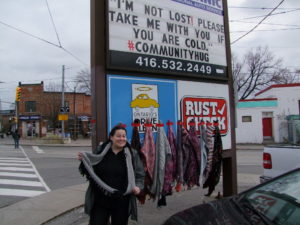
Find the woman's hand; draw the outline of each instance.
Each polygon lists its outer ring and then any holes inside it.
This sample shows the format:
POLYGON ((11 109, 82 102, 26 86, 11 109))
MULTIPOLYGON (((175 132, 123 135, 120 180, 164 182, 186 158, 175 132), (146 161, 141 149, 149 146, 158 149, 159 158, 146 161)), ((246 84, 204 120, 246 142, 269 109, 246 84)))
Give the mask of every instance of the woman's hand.
POLYGON ((83 157, 83 153, 82 152, 78 152, 77 155, 77 159, 81 161, 83 157))
POLYGON ((133 194, 135 195, 139 195, 141 191, 139 187, 135 186, 132 190, 133 194))

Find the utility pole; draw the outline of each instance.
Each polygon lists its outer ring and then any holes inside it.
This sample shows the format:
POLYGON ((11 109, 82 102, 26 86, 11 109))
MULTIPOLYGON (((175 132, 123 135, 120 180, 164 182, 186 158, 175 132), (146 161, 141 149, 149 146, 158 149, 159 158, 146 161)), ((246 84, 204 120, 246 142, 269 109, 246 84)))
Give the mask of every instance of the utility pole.
MULTIPOLYGON (((62 100, 61 104, 62 110, 63 108, 65 112, 65 107, 64 92, 64 77, 65 69, 65 65, 63 65, 62 68, 62 98, 61 102, 62 100)), ((64 124, 64 120, 62 120, 61 123, 61 134, 64 139, 65 136, 65 132, 64 134, 65 129, 64 124)))
POLYGON ((75 87, 74 86, 74 91, 73 95, 74 95, 73 101, 74 113, 74 122, 73 120, 74 124, 74 126, 73 133, 74 131, 73 138, 75 141, 77 138, 76 122, 76 91, 77 83, 75 87))

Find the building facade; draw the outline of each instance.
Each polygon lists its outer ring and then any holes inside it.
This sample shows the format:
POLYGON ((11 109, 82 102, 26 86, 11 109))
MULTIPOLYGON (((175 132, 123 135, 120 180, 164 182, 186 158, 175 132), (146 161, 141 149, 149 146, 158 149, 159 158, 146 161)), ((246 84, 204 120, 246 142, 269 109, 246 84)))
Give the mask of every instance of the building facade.
POLYGON ((43 82, 36 84, 25 84, 19 83, 19 87, 21 88, 21 94, 20 101, 17 102, 18 127, 22 137, 41 137, 46 136, 47 133, 61 133, 62 131, 61 121, 59 121, 59 115, 64 114, 67 119, 64 123, 65 127, 64 133, 72 135, 81 135, 86 136, 89 132, 89 124, 91 116, 91 96, 84 93, 68 92, 64 92, 65 108, 62 109, 62 93, 55 91, 45 91, 43 82))
MULTIPOLYGON (((236 133, 237 143, 262 143, 267 142, 284 143, 289 142, 291 134, 291 122, 290 118, 299 118, 300 112, 300 83, 293 84, 287 84, 273 85, 263 90, 256 94, 254 99, 244 100, 239 101, 237 107, 237 124, 236 133)), ((297 135, 298 129, 300 129, 297 123, 295 129, 293 128, 293 135, 297 135)))

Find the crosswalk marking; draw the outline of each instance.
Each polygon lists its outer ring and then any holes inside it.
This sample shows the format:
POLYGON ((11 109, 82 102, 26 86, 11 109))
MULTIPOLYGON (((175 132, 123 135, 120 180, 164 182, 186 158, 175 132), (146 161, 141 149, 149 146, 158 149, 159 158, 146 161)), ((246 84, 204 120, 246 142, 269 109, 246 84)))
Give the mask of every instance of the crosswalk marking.
POLYGON ((36 168, 29 158, 25 151, 24 150, 22 146, 20 146, 20 148, 23 153, 28 160, 32 166, 34 170, 37 175, 39 180, 43 185, 47 192, 50 192, 51 190, 48 186, 44 180, 40 175, 36 168))
POLYGON ((13 167, 0 167, 0 170, 3 171, 22 171, 26 172, 24 171, 31 172, 35 170, 32 168, 27 168, 13 167))
POLYGON ((2 160, 6 161, 15 160, 19 162, 27 162, 29 161, 25 158, 16 158, 9 157, 5 158, 0 158, 0 161, 4 161, 2 160))
POLYGON ((4 172, 0 172, 0 176, 15 177, 30 178, 38 178, 38 176, 36 174, 22 173, 4 172))
POLYGON ((33 150, 40 154, 45 153, 44 151, 37 146, 32 146, 33 150))
POLYGON ((18 166, 27 167, 32 166, 28 163, 27 163, 25 164, 26 163, 19 164, 21 163, 9 163, 11 162, 7 163, 4 163, 0 162, 0 166, 18 166))
POLYGON ((6 196, 10 196, 27 197, 32 197, 37 196, 41 194, 45 193, 45 191, 38 191, 30 190, 14 189, 0 188, 0 195, 6 196))
POLYGON ((16 180, 4 179, 0 179, 0 184, 9 185, 25 186, 38 187, 43 187, 43 185, 38 181, 32 181, 16 180))
MULTIPOLYGON (((5 156, 4 158, 2 154, 0 158, 0 199, 2 195, 3 196, 29 197, 33 197, 50 191, 50 189, 44 181, 22 147, 21 145, 17 152, 9 150, 9 152, 3 150, 5 156)), ((43 153, 43 151, 36 146, 35 150, 39 153, 43 153)), ((0 147, 0 153, 2 150, 0 147)))

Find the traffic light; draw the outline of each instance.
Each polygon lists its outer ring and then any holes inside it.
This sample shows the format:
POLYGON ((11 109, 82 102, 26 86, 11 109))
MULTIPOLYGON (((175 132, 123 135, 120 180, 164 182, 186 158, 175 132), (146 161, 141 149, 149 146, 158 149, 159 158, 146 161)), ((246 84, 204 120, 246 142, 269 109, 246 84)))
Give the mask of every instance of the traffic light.
POLYGON ((20 101, 21 95, 21 90, 23 90, 19 87, 17 87, 16 90, 16 101, 20 101))

